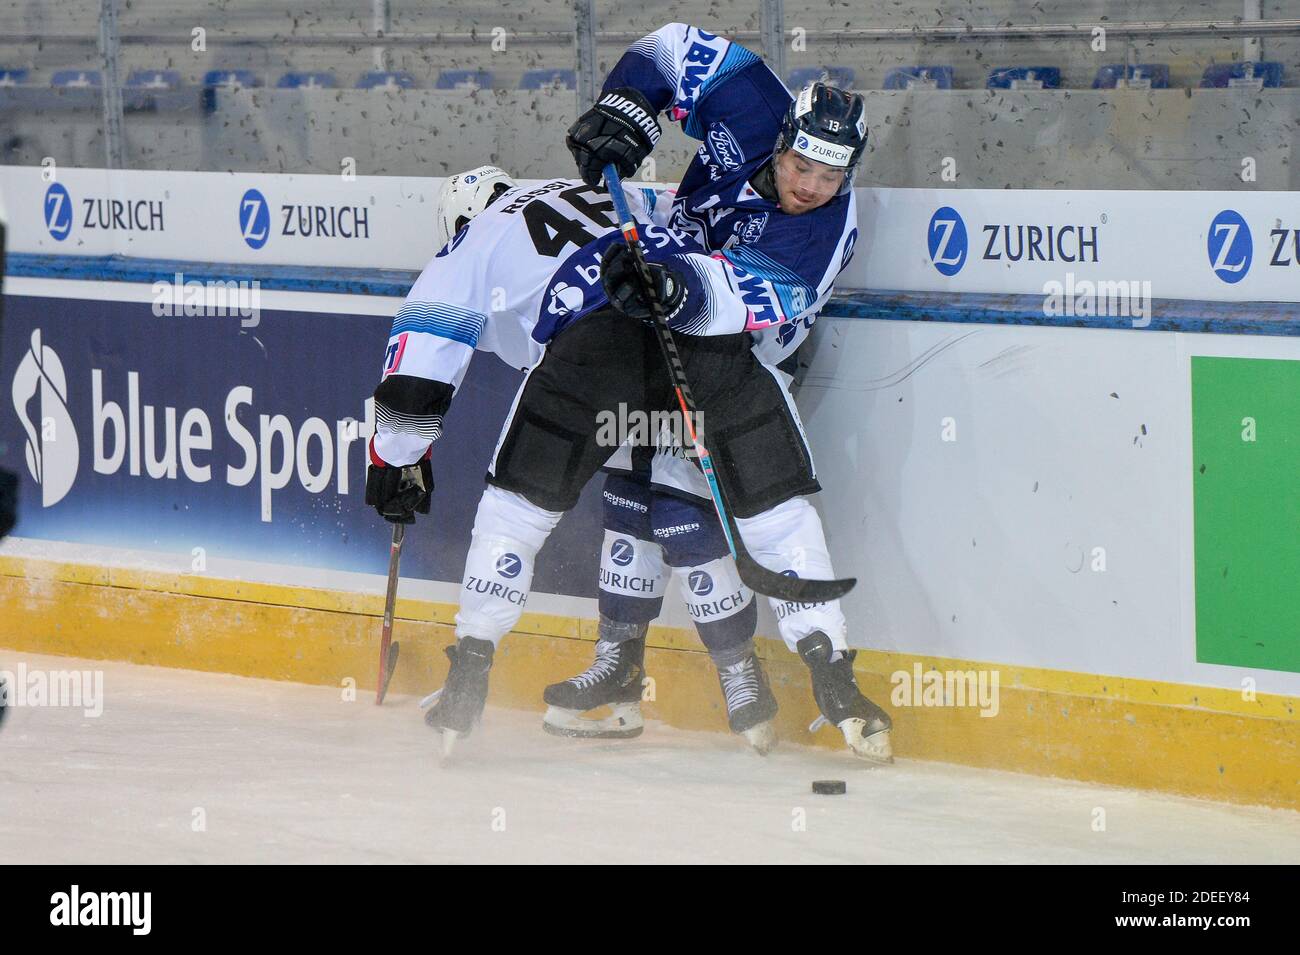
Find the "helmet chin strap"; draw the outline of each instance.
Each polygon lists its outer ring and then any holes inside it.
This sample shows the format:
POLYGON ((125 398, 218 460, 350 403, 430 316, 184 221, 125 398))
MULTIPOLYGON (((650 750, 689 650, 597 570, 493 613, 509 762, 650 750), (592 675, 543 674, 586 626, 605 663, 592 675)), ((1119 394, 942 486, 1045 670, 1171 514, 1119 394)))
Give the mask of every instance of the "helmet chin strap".
POLYGON ((766 200, 779 202, 779 193, 776 186, 775 177, 775 158, 773 157, 761 166, 749 181, 752 188, 766 200))

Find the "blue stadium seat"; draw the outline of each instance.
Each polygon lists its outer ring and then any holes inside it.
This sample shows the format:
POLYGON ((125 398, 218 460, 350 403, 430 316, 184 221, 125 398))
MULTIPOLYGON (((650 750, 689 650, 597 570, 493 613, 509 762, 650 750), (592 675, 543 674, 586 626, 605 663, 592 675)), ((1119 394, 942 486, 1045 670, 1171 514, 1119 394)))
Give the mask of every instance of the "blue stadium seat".
POLYGON ((443 90, 461 88, 493 88, 493 77, 491 72, 483 70, 463 70, 445 70, 441 72, 435 84, 435 88, 443 90))
POLYGON ((988 89, 1056 89, 1060 87, 1060 71, 1058 67, 1038 66, 994 69, 989 74, 986 85, 988 89))
POLYGON ((315 88, 332 89, 337 88, 337 81, 335 75, 330 72, 287 72, 276 83, 277 88, 288 89, 315 88))
POLYGON ((843 89, 853 89, 856 81, 855 71, 851 67, 837 66, 827 67, 800 67, 790 72, 787 81, 787 87, 792 90, 799 90, 811 83, 820 80, 825 72, 828 83, 843 89))
POLYGON ((883 88, 887 90, 909 89, 916 86, 943 89, 952 89, 953 67, 942 66, 916 66, 891 69, 886 75, 883 88))
POLYGON ((135 70, 129 74, 124 88, 133 89, 162 90, 174 90, 181 86, 181 77, 179 72, 174 70, 135 70))
POLYGON ((262 85, 261 80, 252 71, 240 69, 234 70, 212 70, 204 73, 203 86, 207 89, 233 87, 258 87, 262 85))
POLYGON ((1223 64, 1213 64, 1205 69, 1200 86, 1204 88, 1217 88, 1242 86, 1249 87, 1273 88, 1282 86, 1283 66, 1281 62, 1246 62, 1223 64))
POLYGON ((29 72, 27 69, 12 69, 0 68, 0 87, 5 87, 25 85, 29 72))
POLYGON ((1129 87, 1148 87, 1154 89, 1169 89, 1169 64, 1152 63, 1132 65, 1109 65, 1100 67, 1092 84, 1092 89, 1116 89, 1121 79, 1129 87))
POLYGON ((415 79, 409 72, 403 71, 388 72, 382 71, 368 71, 359 79, 356 88, 361 89, 412 89, 416 87, 415 79))
POLYGON ((51 77, 51 87, 68 88, 99 88, 102 84, 100 71, 87 70, 58 70, 51 77))
POLYGON ((576 89, 576 75, 574 69, 533 69, 524 72, 519 85, 519 89, 528 90, 533 90, 555 85, 570 89, 576 89))

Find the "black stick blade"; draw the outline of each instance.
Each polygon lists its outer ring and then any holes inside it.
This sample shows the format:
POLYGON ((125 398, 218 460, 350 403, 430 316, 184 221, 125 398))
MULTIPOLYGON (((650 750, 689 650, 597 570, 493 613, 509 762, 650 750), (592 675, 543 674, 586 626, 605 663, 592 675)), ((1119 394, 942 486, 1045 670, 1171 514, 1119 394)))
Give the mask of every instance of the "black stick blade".
POLYGON ((821 603, 839 599, 850 591, 856 584, 856 578, 832 579, 807 579, 779 574, 757 563, 747 552, 742 551, 735 557, 739 574, 742 581, 755 592, 778 599, 802 603, 821 603))
POLYGON ((382 703, 385 697, 397 664, 399 649, 399 643, 395 641, 390 644, 384 666, 377 702, 382 703))

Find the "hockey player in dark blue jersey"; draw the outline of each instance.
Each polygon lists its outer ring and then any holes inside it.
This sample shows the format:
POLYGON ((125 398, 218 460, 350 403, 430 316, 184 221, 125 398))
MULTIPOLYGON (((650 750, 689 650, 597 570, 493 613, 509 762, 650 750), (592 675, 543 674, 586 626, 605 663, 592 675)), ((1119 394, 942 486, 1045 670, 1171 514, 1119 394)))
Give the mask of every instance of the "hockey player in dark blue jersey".
MULTIPOLYGON (((613 72, 598 103, 570 129, 568 141, 587 182, 609 161, 627 173, 637 169, 658 138, 658 115, 664 111, 703 143, 674 197, 644 202, 653 274, 707 428, 709 445, 726 480, 737 525, 751 555, 775 572, 819 578, 834 577, 819 517, 806 496, 820 489, 787 382, 771 367, 800 342, 850 256, 856 236, 852 178, 867 138, 861 97, 814 83, 793 99, 754 54, 711 34, 673 23, 632 46, 613 72)), ((673 406, 667 372, 646 319, 649 306, 617 237, 578 241, 582 228, 548 218, 531 231, 539 254, 565 258, 539 296, 548 305, 530 334, 545 350, 529 372, 497 444, 467 560, 449 681, 428 719, 450 739, 467 732, 482 709, 495 646, 517 621, 527 595, 535 556, 556 522, 612 451, 597 438, 601 410, 658 411, 673 406)), ((857 691, 840 607, 836 603, 776 607, 783 638, 808 663, 818 707, 860 757, 889 760, 889 717, 857 691)), ((384 395, 391 419, 416 434, 432 406, 414 382, 394 382, 384 395)), ((498 219, 536 200, 505 193, 498 219)), ((589 220, 600 213, 590 198, 575 196, 572 204, 589 220)), ((445 322, 447 309, 434 309, 424 321, 445 322)), ((456 310, 458 334, 474 322, 456 310)), ((389 465, 410 464, 405 454, 386 458, 389 465)))
MULTIPOLYGON (((754 53, 725 39, 682 24, 669 24, 633 45, 612 70, 595 105, 571 127, 567 140, 583 179, 594 186, 608 162, 631 176, 659 138, 658 116, 666 113, 701 144, 670 205, 655 212, 654 220, 690 234, 715 256, 713 264, 683 257, 660 266, 665 293, 670 315, 679 296, 697 294, 709 302, 670 323, 688 334, 718 334, 735 327, 734 297, 724 294, 728 285, 749 309, 743 326, 763 364, 776 365, 798 348, 852 253, 857 232, 852 180, 867 137, 862 98, 823 84, 811 84, 794 98, 754 53)), ((882 761, 889 759, 888 717, 858 693, 852 673, 853 652, 844 644, 844 621, 838 602, 811 606, 773 602, 785 639, 810 665, 818 705, 859 755, 882 761), (857 717, 866 722, 865 743, 857 717)), ((589 670, 569 682, 580 684, 592 702, 604 700, 603 687, 618 687, 624 669, 635 668, 644 650, 644 631, 627 642, 626 662, 607 646, 589 670)), ((637 293, 620 245, 606 254, 606 272, 621 275, 625 293, 635 300, 637 293)), ((782 504, 790 510, 810 506, 803 497, 782 504)))

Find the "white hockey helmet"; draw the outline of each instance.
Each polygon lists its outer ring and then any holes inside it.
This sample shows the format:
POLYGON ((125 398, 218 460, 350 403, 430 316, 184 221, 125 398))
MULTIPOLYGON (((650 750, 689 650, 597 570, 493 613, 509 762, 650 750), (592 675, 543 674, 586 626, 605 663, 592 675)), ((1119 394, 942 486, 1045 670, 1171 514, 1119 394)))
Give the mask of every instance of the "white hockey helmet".
POLYGON ((483 210, 502 193, 517 185, 509 175, 496 166, 485 165, 449 177, 444 181, 437 198, 435 213, 436 244, 439 249, 443 248, 461 228, 483 210))

